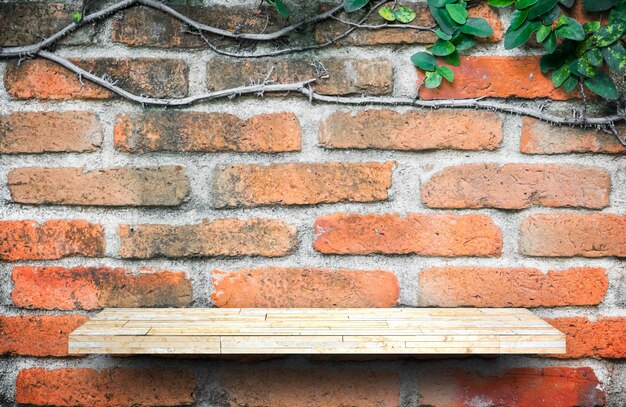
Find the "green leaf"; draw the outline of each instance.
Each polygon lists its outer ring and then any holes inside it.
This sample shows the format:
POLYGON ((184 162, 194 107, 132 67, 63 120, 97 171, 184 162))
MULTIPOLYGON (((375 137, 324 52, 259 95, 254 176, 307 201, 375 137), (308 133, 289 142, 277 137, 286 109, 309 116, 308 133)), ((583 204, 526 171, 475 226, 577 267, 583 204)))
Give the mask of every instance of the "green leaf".
POLYGON ((454 78, 454 73, 449 67, 445 66, 438 66, 437 68, 437 72, 442 76, 449 82, 453 82, 454 78))
POLYGON ((380 8, 378 12, 381 17, 387 21, 393 22, 396 19, 394 11, 391 7, 387 6, 385 6, 380 8))
POLYGON ((565 6, 565 7, 570 8, 574 5, 574 0, 559 0, 559 2, 565 6))
POLYGON ((441 84, 443 76, 438 72, 434 71, 436 72, 427 72, 426 75, 425 86, 428 88, 436 88, 441 84))
POLYGON ((431 5, 429 0, 429 10, 439 26, 441 30, 448 34, 453 35, 455 30, 459 25, 455 22, 454 22, 445 8, 439 8, 431 5))
POLYGON ((600 28, 594 35, 595 41, 597 46, 601 47, 605 47, 620 39, 626 29, 626 21, 619 21, 619 22, 608 24, 600 28))
MULTIPOLYGON (((573 54, 575 51, 577 43, 573 41, 569 40, 565 40, 560 48, 556 52, 549 54, 544 55, 541 59, 540 64, 541 71, 545 73, 551 70, 559 67, 565 62, 569 63, 569 61, 573 58, 573 54)), ((549 38, 554 36, 554 40, 557 41, 553 33, 549 38)), ((544 45, 549 41, 548 39, 544 44, 544 45)))
POLYGON ((538 0, 517 0, 516 4, 516 8, 522 10, 520 9, 525 9, 530 7, 538 2, 538 0))
POLYGON ((537 32, 536 37, 537 42, 541 43, 542 42, 549 36, 552 31, 552 26, 550 26, 542 25, 537 32))
POLYGON ((608 21, 609 23, 613 23, 626 20, 626 3, 622 1, 622 3, 612 8, 609 14, 609 18, 608 21))
POLYGON ((423 70, 428 71, 434 71, 437 66, 437 60, 434 56, 429 53, 425 52, 418 52, 411 57, 411 61, 412 61, 414 65, 423 70))
POLYGON ((542 23, 545 25, 551 25, 561 14, 561 10, 559 6, 556 6, 548 12, 543 15, 541 19, 542 23))
POLYGON ((558 19, 557 23, 554 27, 554 29, 556 29, 566 24, 567 22, 568 17, 564 15, 561 15, 558 19))
POLYGON ((352 12, 358 10, 362 8, 366 5, 368 4, 369 0, 344 0, 344 8, 346 12, 352 12))
POLYGON ((439 39, 431 46, 430 50, 434 55, 439 56, 445 56, 450 54, 454 52, 456 48, 451 42, 445 40, 439 39))
POLYGON ((568 66, 568 64, 563 64, 560 68, 555 70, 552 74, 551 79, 555 87, 560 87, 570 76, 571 72, 568 66))
POLYGON ((442 59, 448 64, 454 66, 460 66, 460 55, 457 49, 454 52, 446 56, 443 56, 442 59))
POLYGON ((603 11, 607 10, 611 8, 618 3, 618 0, 583 0, 583 6, 586 11, 593 12, 603 11))
POLYGON ((598 21, 592 21, 584 24, 583 23, 583 28, 586 34, 587 33, 594 33, 601 27, 601 23, 598 21))
POLYGON ((411 9, 407 7, 399 7, 395 12, 395 19, 400 22, 406 24, 412 22, 416 17, 416 13, 411 9))
POLYGON ((282 0, 274 0, 274 4, 278 13, 283 17, 289 17, 289 11, 285 5, 284 4, 282 0))
POLYGON ((73 22, 77 24, 81 22, 83 17, 81 12, 74 12, 71 14, 72 20, 73 22))
POLYGON ((570 75, 567 80, 563 83, 562 87, 565 91, 569 93, 570 92, 577 86, 579 81, 579 77, 574 75, 570 75))
POLYGON ((435 31, 435 34, 440 38, 444 40, 450 40, 453 38, 452 35, 449 34, 444 32, 439 28, 438 27, 435 31))
POLYGON ((458 51, 464 51, 469 49, 476 45, 476 40, 463 34, 458 34, 452 41, 458 51))
POLYGON ((528 9, 528 18, 532 20, 552 10, 557 4, 559 0, 539 0, 537 3, 528 9))
POLYGON ((598 71, 594 77, 585 79, 585 85, 592 91, 598 95, 608 100, 617 100, 619 97, 619 93, 611 77, 607 75, 602 71, 598 71))
POLYGON ((572 72, 575 72, 584 77, 590 78, 595 76, 598 72, 591 64, 586 57, 583 56, 575 60, 569 64, 569 67, 572 72))
POLYGON ((548 54, 551 54, 555 52, 557 45, 557 39, 556 35, 554 31, 552 31, 545 41, 543 43, 544 48, 548 54))
POLYGON ((608 63, 609 68, 617 72, 624 72, 626 69, 626 51, 620 42, 616 42, 608 47, 602 49, 602 53, 604 57, 604 60, 608 63))
POLYGON ((592 65, 596 67, 601 67, 603 64, 603 57, 602 52, 601 50, 597 48, 593 48, 586 53, 585 56, 590 63, 592 65))
POLYGON ((488 0, 488 5, 497 8, 506 7, 514 3, 516 1, 514 0, 488 0))
POLYGON ((556 30, 556 35, 561 38, 565 38, 580 41, 584 40, 586 36, 583 26, 576 20, 568 17, 566 23, 564 24, 556 30))
POLYGON ((527 42, 533 33, 538 30, 542 23, 538 21, 526 21, 517 30, 512 30, 509 28, 505 34, 505 49, 512 49, 520 46, 527 42))
POLYGON ((446 9, 450 15, 450 16, 456 23, 461 24, 465 24, 468 16, 468 12, 466 8, 460 4, 457 3, 453 4, 447 4, 446 9))
POLYGON ((445 5, 451 3, 453 3, 457 0, 426 0, 430 7, 431 6, 439 8, 445 7, 445 5))
POLYGON ((481 18, 477 18, 469 17, 464 25, 460 29, 461 33, 475 36, 481 38, 485 38, 493 35, 493 30, 487 21, 481 18))
POLYGON ((515 30, 519 28, 526 20, 527 19, 528 11, 526 10, 515 10, 511 15, 510 28, 511 30, 515 30))

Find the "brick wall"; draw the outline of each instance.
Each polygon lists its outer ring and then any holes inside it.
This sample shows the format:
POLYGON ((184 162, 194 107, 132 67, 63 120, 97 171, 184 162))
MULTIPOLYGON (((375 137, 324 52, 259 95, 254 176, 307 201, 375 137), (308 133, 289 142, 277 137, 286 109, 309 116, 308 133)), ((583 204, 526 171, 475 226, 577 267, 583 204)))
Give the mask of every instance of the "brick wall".
MULTIPOLYGON (((626 162, 625 149, 612 136, 591 130, 554 127, 532 119, 479 110, 415 110, 404 108, 341 107, 314 103, 293 95, 240 98, 181 109, 145 108, 122 100, 48 61, 0 61, 0 353, 0 404, 115 407, 128 406, 502 406, 626 406, 626 162), (230 358, 68 357, 67 334, 103 307, 211 307, 362 307, 433 306, 528 307, 567 334, 567 356, 471 358, 286 357, 230 358)), ((64 41, 57 51, 93 73, 108 74, 127 90, 156 97, 178 97, 242 85, 264 78, 271 66, 275 82, 308 79, 315 59, 324 63, 331 76, 314 85, 318 92, 330 95, 414 95, 419 78, 408 57, 433 39, 431 34, 398 30, 360 31, 321 51, 272 59, 236 60, 212 54, 198 37, 182 33, 180 22, 141 6, 82 29, 64 41)), ((421 93, 424 98, 487 96, 554 99, 552 106, 568 113, 572 101, 540 74, 533 48, 506 52, 497 43, 509 18, 481 5, 471 11, 490 20, 496 32, 464 59, 455 84, 421 93)), ((0 44, 23 44, 52 33, 69 22, 71 3, 0 3, 0 44)), ((234 9, 222 0, 211 9, 197 5, 180 8, 200 21, 245 31, 272 30, 285 24, 273 11, 251 0, 234 9)), ((298 33, 294 41, 321 41, 344 28, 335 20, 298 33)), ((292 3, 294 18, 317 11, 316 2, 292 3)), ((409 4, 418 11, 417 25, 433 23, 421 3, 409 4)))

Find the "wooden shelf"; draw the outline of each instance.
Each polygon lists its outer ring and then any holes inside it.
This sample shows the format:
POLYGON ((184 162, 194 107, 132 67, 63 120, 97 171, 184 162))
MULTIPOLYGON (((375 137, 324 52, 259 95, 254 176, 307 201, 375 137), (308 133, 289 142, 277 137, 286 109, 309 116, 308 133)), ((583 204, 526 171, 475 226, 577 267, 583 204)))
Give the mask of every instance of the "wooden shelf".
POLYGON ((201 308, 169 309, 105 309, 73 332, 69 338, 69 354, 537 354, 565 352, 565 335, 526 309, 428 308, 316 309, 239 309, 201 308))

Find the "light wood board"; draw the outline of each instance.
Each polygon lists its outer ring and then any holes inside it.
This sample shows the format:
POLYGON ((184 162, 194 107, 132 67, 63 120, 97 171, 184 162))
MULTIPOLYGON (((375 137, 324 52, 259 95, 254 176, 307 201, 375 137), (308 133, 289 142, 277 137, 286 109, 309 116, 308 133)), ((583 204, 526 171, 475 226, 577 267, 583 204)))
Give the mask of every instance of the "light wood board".
POLYGON ((565 335, 526 309, 460 308, 288 309, 222 309, 218 308, 158 309, 117 309, 104 309, 72 333, 69 338, 69 354, 399 354, 556 354, 565 352, 565 335))

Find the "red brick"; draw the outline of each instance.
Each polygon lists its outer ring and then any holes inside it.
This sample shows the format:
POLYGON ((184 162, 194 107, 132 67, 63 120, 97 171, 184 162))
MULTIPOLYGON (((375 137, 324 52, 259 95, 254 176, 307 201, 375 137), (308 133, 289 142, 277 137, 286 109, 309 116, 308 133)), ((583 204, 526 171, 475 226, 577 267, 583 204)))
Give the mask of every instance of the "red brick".
POLYGON ((443 256, 447 257, 468 256, 480 256, 487 257, 500 256, 502 247, 502 238, 500 230, 488 216, 476 215, 408 214, 402 218, 397 214, 371 214, 365 215, 340 213, 317 218, 314 227, 315 234, 314 249, 325 254, 415 254, 427 256, 443 256))
POLYGON ((564 318, 547 319, 547 321, 566 335, 566 344, 567 354, 553 355, 553 357, 566 358, 596 357, 607 358, 626 358, 626 342, 625 338, 626 328, 626 317, 603 317, 596 320, 592 321, 585 317, 562 317, 564 318))
MULTIPOLYGON (((572 153, 595 153, 622 154, 626 153, 626 147, 622 145, 615 136, 596 129, 583 129, 564 126, 556 127, 552 124, 524 116, 520 146, 521 151, 526 154, 549 154, 572 153)), ((622 122, 615 126, 620 134, 626 133, 626 124, 622 122)))
POLYGON ((52 405, 62 407, 87 406, 92 407, 110 407, 185 406, 194 404, 193 394, 196 387, 195 377, 190 371, 175 369, 152 369, 114 368, 98 370, 87 368, 70 368, 51 370, 40 368, 33 368, 20 371, 17 378, 15 399, 19 403, 37 405, 52 405))
POLYGON ((265 406, 279 407, 298 406, 334 407, 338 406, 373 407, 395 407, 399 405, 399 376, 397 372, 382 370, 354 370, 350 369, 332 370, 263 369, 228 369, 222 376, 220 382, 228 401, 228 405, 232 407, 265 406))
POLYGON ((27 316, 0 316, 0 354, 13 354, 27 356, 55 356, 59 357, 68 355, 68 338, 69 334, 89 319, 82 315, 66 315, 62 316, 42 315, 31 315, 27 316))
POLYGON ((257 115, 245 120, 227 113, 179 112, 147 112, 119 115, 114 131, 115 148, 123 152, 144 153, 157 151, 190 152, 263 152, 267 153, 300 151, 301 141, 301 126, 295 114, 288 112, 257 115))
MULTIPOLYGON (((107 58, 100 59, 70 60, 77 65, 99 76, 108 75, 112 80, 117 81, 118 86, 130 92, 158 98, 180 98, 187 95, 188 87, 187 79, 188 67, 182 60, 170 59, 151 59, 147 58, 126 60, 107 58)), ((77 75, 53 62, 41 59, 36 59, 8 65, 5 75, 4 82, 7 92, 13 99, 66 99, 70 98, 91 99, 106 99, 114 97, 114 94, 98 85, 85 80, 81 82, 77 75)))
POLYGON ((7 154, 30 153, 66 152, 93 152, 100 148, 103 137, 102 128, 97 117, 93 112, 83 111, 68 111, 66 112, 14 112, 8 115, 0 116, 0 153, 7 154))
POLYGON ((558 271, 553 270, 544 275, 539 269, 519 268, 446 267, 425 269, 419 272, 419 305, 424 306, 451 307, 467 306, 478 307, 541 307, 584 305, 596 305, 601 302, 608 289, 608 281, 604 268, 575 268, 558 271))
POLYGON ((220 307, 243 308, 331 308, 335 307, 354 308, 393 307, 397 302, 399 295, 399 285, 394 273, 380 270, 361 270, 306 268, 283 268, 270 267, 257 269, 244 269, 233 272, 213 271, 213 284, 215 291, 211 296, 215 305, 220 307))
POLYGON ((272 73, 268 79, 276 83, 289 83, 318 78, 312 87, 318 93, 329 95, 338 95, 361 94, 378 95, 391 94, 393 86, 393 70, 392 65, 388 60, 378 59, 362 59, 327 58, 319 60, 311 58, 282 58, 244 59, 238 60, 234 65, 232 58, 220 57, 213 57, 207 65, 207 84, 209 89, 216 91, 249 85, 251 80, 264 81, 271 69, 272 73), (321 63, 328 72, 328 78, 319 78, 313 65, 316 61, 321 63))
MULTIPOLYGON (((459 67, 451 67, 455 74, 455 79, 452 84, 445 81, 439 88, 433 89, 422 88, 419 95, 425 99, 473 98, 480 97, 492 97, 501 98, 516 97, 533 99, 534 98, 549 98, 557 100, 565 100, 578 97, 577 92, 567 93, 561 89, 555 89, 550 79, 541 72, 539 64, 539 57, 529 56, 517 57, 495 56, 472 56, 461 58, 461 63, 459 67)), ((419 72, 418 85, 422 80, 423 72, 419 72)))
POLYGON ((550 367, 546 368, 513 368, 500 373, 485 373, 455 369, 423 369, 420 373, 418 381, 420 406, 442 407, 493 406, 520 407, 592 407, 604 405, 606 398, 601 385, 592 369, 588 367, 573 368, 567 367, 550 367))
POLYGON ((73 268, 18 266, 13 269, 12 278, 14 283, 12 298, 15 305, 26 308, 71 310, 76 309, 92 310, 107 307, 133 308, 138 307, 186 307, 192 302, 192 292, 191 281, 186 277, 184 272, 156 271, 145 269, 137 273, 121 268, 93 267, 77 267, 73 268))
POLYGON ((392 181, 392 170, 394 162, 384 163, 298 163, 262 165, 234 165, 218 168, 214 176, 213 185, 214 206, 218 208, 229 207, 269 205, 305 205, 346 201, 353 202, 370 202, 386 200, 392 181))
POLYGON ((499 147, 503 138, 502 121, 498 115, 492 112, 471 110, 409 111, 403 114, 390 110, 365 110, 355 114, 350 111, 337 111, 321 122, 319 133, 320 145, 326 148, 353 149, 369 149, 414 150, 447 149, 470 150, 493 150, 499 147))
POLYGON ((152 224, 136 225, 121 225, 118 229, 118 234, 120 238, 120 255, 125 258, 143 258, 160 257, 177 258, 190 257, 235 256, 258 256, 275 257, 286 256, 294 251, 297 241, 297 231, 295 227, 277 220, 257 218, 248 220, 232 219, 218 219, 210 221, 206 220, 198 224, 177 226, 173 225, 152 224))
POLYGON ((190 191, 190 185, 182 166, 170 166, 168 167, 152 167, 140 168, 132 167, 110 168, 87 171, 83 168, 52 168, 30 167, 12 170, 8 176, 8 186, 14 202, 31 204, 89 205, 100 206, 175 206, 181 204, 190 191))
POLYGON ((563 213, 559 214, 540 214, 528 216, 522 223, 519 243, 520 253, 530 256, 561 257, 579 256, 586 257, 604 257, 609 256, 626 257, 626 216, 606 213, 598 214, 563 213))
POLYGON ((421 192, 422 201, 430 208, 482 208, 489 207, 503 209, 523 209, 535 205, 550 207, 581 207, 599 209, 608 206, 611 183, 610 175, 606 170, 599 168, 565 164, 507 164, 502 166, 497 164, 466 164, 446 168, 434 175, 422 185, 421 192))
POLYGON ((83 220, 52 220, 41 223, 27 220, 23 221, 0 221, 0 260, 7 261, 30 260, 47 260, 73 256, 96 257, 103 257, 105 247, 104 232, 101 225, 89 223, 83 220))

